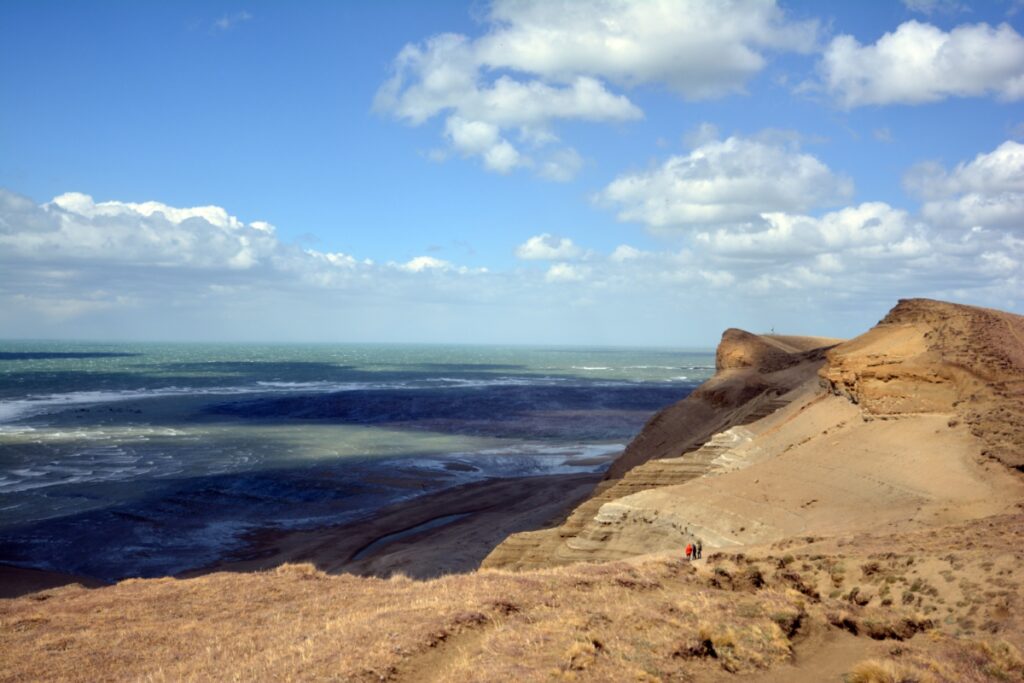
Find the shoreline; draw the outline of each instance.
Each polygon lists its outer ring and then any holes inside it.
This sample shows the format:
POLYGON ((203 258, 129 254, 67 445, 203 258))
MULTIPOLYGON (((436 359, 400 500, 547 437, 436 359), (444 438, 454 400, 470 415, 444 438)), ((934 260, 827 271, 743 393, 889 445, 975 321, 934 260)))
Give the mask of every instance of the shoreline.
POLYGON ((268 570, 287 563, 310 563, 326 573, 386 577, 399 573, 418 579, 476 570, 490 551, 512 533, 538 529, 558 523, 601 481, 602 473, 591 473, 491 479, 465 484, 415 498, 383 508, 366 520, 305 530, 256 529, 245 536, 246 546, 209 565, 177 574, 175 578, 190 578, 217 572, 251 572, 268 570))
POLYGON ((88 588, 100 588, 111 584, 96 578, 42 569, 24 567, 0 562, 0 600, 17 598, 25 595, 76 584, 88 588))
MULTIPOLYGON (((377 510, 372 516, 357 521, 298 530, 269 527, 254 529, 243 536, 244 546, 226 551, 212 563, 168 575, 182 580, 218 572, 255 572, 268 570, 287 563, 311 563, 324 572, 386 577, 399 572, 417 580, 475 570, 491 550, 515 532, 535 530, 560 523, 603 477, 603 473, 588 473, 496 478, 467 483, 398 502, 377 510)), ((0 599, 9 599, 73 584, 94 588, 118 584, 92 576, 0 563, 0 599)))

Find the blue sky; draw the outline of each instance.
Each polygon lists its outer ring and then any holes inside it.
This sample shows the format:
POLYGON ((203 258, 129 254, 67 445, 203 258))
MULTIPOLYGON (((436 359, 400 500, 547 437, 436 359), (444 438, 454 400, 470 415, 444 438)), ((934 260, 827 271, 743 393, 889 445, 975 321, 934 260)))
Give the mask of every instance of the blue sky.
POLYGON ((0 322, 4 337, 712 345, 725 326, 850 336, 876 322, 899 297, 930 296, 1021 311, 1024 286, 1024 6, 1012 0, 977 3, 931 0, 855 3, 761 1, 537 2, 499 0, 493 3, 7 2, 0 4, 0 322))

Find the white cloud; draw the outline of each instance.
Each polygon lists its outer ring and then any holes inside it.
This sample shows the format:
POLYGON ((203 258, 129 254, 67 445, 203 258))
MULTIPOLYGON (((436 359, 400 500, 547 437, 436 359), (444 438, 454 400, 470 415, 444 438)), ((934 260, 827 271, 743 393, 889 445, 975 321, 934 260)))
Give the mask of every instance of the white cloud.
POLYGON ((655 230, 671 230, 759 220, 760 214, 776 211, 803 211, 809 208, 841 202, 852 193, 852 181, 835 174, 814 156, 800 152, 792 146, 749 138, 731 137, 723 141, 708 141, 684 156, 673 156, 654 170, 619 176, 597 196, 599 202, 620 207, 620 220, 640 222, 655 230))
POLYGON ((851 35, 840 35, 833 39, 826 49, 819 67, 826 89, 845 107, 893 104, 918 104, 938 101, 951 97, 975 97, 993 94, 1004 100, 1017 100, 1024 96, 1024 38, 1006 23, 995 27, 983 23, 959 26, 946 32, 930 24, 911 21, 901 24, 893 33, 886 33, 874 44, 862 45, 851 35))
POLYGON ((564 263, 557 263, 550 266, 545 275, 546 282, 576 282, 585 280, 590 271, 588 267, 564 263))
POLYGON ((912 169, 905 178, 905 184, 911 191, 925 198, 932 198, 971 192, 993 195, 1010 192, 1024 192, 1024 144, 1009 139, 991 152, 978 154, 972 161, 959 163, 952 172, 947 172, 939 165, 932 163, 920 164, 912 169))
POLYGON ((411 259, 407 262, 398 266, 403 270, 416 273, 433 270, 449 270, 453 268, 450 262, 430 256, 418 256, 411 259))
POLYGON ((606 0, 595 2, 498 0, 491 9, 492 30, 477 42, 481 62, 491 68, 509 68, 564 82, 580 75, 589 75, 621 85, 665 84, 687 98, 717 97, 742 90, 745 83, 765 66, 764 50, 808 52, 813 48, 818 31, 816 22, 791 22, 773 0, 740 1, 736 0, 651 0, 641 3, 606 0))
POLYGON ((25 200, 1 190, 6 199, 0 205, 19 207, 31 216, 30 223, 14 222, 5 216, 0 233, 0 245, 24 257, 42 259, 57 256, 70 261, 92 259, 114 262, 182 267, 248 269, 265 263, 277 254, 279 244, 273 235, 273 228, 267 223, 246 224, 217 206, 177 208, 157 202, 134 203, 113 201, 96 203, 90 196, 79 193, 67 193, 40 207, 26 207, 25 200))
MULTIPOLYGON (((830 212, 819 218, 781 213, 764 214, 765 227, 748 231, 733 228, 722 228, 715 231, 698 233, 695 239, 716 254, 756 260, 776 260, 780 257, 830 255, 847 252, 867 257, 877 257, 895 254, 906 256, 908 249, 915 247, 925 250, 929 245, 921 238, 922 228, 916 225, 907 213, 880 202, 874 202, 830 212)), ((821 261, 819 265, 834 267, 834 261, 821 261)))
POLYGON ((939 200, 928 202, 922 207, 922 214, 936 225, 968 229, 975 226, 985 226, 1019 230, 1024 223, 1024 193, 1007 193, 990 197, 980 193, 969 193, 964 195, 946 200, 939 200))
MULTIPOLYGON (((412 125, 420 125, 436 116, 445 116, 445 134, 452 146, 465 155, 479 156, 489 170, 504 173, 518 166, 533 166, 511 140, 508 131, 516 131, 521 141, 539 147, 558 140, 550 128, 556 120, 629 121, 644 115, 626 96, 611 92, 606 85, 664 84, 686 97, 699 99, 741 92, 745 83, 765 66, 765 50, 809 52, 818 36, 816 22, 791 22, 772 0, 747 1, 653 0, 640 4, 611 0, 595 2, 532 0, 498 0, 491 6, 486 34, 476 39, 446 32, 404 47, 393 61, 393 75, 380 87, 373 106, 412 125)), ((582 164, 577 152, 567 147, 536 166, 538 176, 562 182, 574 176, 582 164)))
POLYGON ((927 200, 922 207, 922 215, 936 226, 964 230, 977 226, 1018 230, 1024 225, 1024 144, 1009 140, 991 152, 979 154, 969 162, 961 162, 951 172, 934 163, 920 164, 909 171, 903 180, 907 188, 927 200))
POLYGON ((499 127, 482 121, 469 121, 457 116, 451 116, 446 122, 446 135, 454 147, 465 155, 477 155, 482 157, 485 165, 488 169, 505 174, 517 166, 528 163, 508 141, 501 137, 499 127))
POLYGON ((841 327, 853 312, 871 318, 858 321, 851 331, 871 322, 899 296, 929 296, 1003 307, 1024 299, 1024 240, 1019 225, 995 219, 972 224, 958 218, 947 224, 926 215, 929 202, 956 202, 975 195, 993 199, 1021 195, 1014 146, 1003 146, 946 170, 930 167, 941 188, 917 214, 876 201, 815 214, 801 211, 766 211, 755 220, 718 223, 690 229, 683 247, 643 250, 625 243, 604 254, 583 250, 567 238, 542 233, 524 241, 516 252, 522 258, 540 258, 545 267, 488 272, 429 255, 378 264, 341 251, 304 249, 282 243, 268 224, 244 221, 218 206, 176 207, 156 202, 99 202, 73 192, 41 205, 0 190, 0 327, 38 336, 109 336, 111 329, 146 337, 408 340, 527 342, 601 340, 610 343, 675 343, 694 338, 693 326, 721 329, 739 317, 783 328, 788 310, 798 324, 811 311, 841 327))
MULTIPOLYGON (((50 280, 71 281, 80 271, 96 269, 96 275, 139 272, 155 282, 162 278, 200 281, 208 277, 207 284, 235 288, 238 282, 298 281, 319 287, 342 288, 380 272, 371 259, 358 259, 350 254, 303 249, 279 241, 274 226, 264 221, 244 222, 220 206, 174 207, 158 202, 97 201, 82 193, 65 193, 42 205, 0 188, 0 262, 12 267, 29 268, 50 280), (58 266, 40 270, 41 263, 58 266)), ((397 268, 410 273, 443 272, 454 276, 483 272, 428 256, 417 256, 397 268)), ((88 299, 82 309, 97 309, 106 298, 88 299)))
POLYGON ((629 245, 622 244, 616 247, 610 256, 610 259, 614 262, 620 262, 627 261, 639 258, 643 255, 643 252, 629 245))
MULTIPOLYGON (((650 226, 664 215, 670 215, 677 197, 685 198, 681 219, 661 223, 689 229, 691 248, 680 252, 642 252, 625 244, 615 249, 605 260, 589 259, 588 287, 607 287, 628 281, 649 291, 663 290, 714 291, 715 298, 734 291, 742 298, 764 301, 769 310, 777 310, 783 300, 794 306, 843 301, 878 301, 880 306, 902 296, 928 296, 1008 307, 1024 298, 1024 242, 1020 226, 1024 224, 1024 145, 1010 141, 948 171, 934 164, 918 167, 908 175, 907 185, 927 192, 929 199, 918 214, 880 202, 865 202, 816 215, 794 210, 763 211, 749 220, 741 214, 708 212, 697 216, 708 222, 701 228, 693 219, 688 205, 716 186, 714 182, 698 183, 684 173, 667 173, 670 164, 636 177, 645 182, 652 175, 663 181, 655 187, 640 182, 643 197, 662 204, 651 214, 644 203, 632 205, 636 218, 650 226)), ((706 178, 741 178, 742 174, 708 171, 706 178)), ((778 173, 773 175, 784 185, 793 174, 778 173)), ((697 166, 688 156, 684 168, 697 166)))
POLYGON ((568 238, 557 238, 547 233, 530 238, 516 248, 516 256, 521 259, 528 260, 563 260, 579 258, 583 251, 568 238))

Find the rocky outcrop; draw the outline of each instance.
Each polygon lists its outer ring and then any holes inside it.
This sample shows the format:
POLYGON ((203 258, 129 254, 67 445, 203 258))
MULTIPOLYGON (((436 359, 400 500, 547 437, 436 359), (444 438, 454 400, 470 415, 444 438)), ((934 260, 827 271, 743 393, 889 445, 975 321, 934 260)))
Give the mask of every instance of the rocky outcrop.
POLYGON ((831 390, 857 403, 868 417, 889 418, 915 414, 951 413, 982 441, 984 454, 1013 467, 1024 467, 1024 317, 989 309, 957 305, 925 299, 902 300, 873 330, 831 351, 821 376, 831 390))
POLYGON ((825 351, 839 341, 825 338, 757 335, 737 329, 729 329, 723 335, 716 353, 716 374, 686 398, 656 414, 614 463, 591 497, 575 509, 561 525, 554 528, 512 535, 496 548, 484 562, 482 566, 526 568, 587 559, 592 545, 581 535, 605 504, 640 491, 677 485, 705 475, 712 469, 712 463, 736 434, 735 428, 758 421, 792 401, 794 390, 808 383, 816 383, 816 372, 824 361, 825 351))
POLYGON ((987 467, 984 455, 1021 470, 1024 461, 1024 318, 991 310, 917 299, 900 302, 873 330, 837 346, 833 340, 759 335, 728 329, 716 353, 716 375, 682 401, 658 413, 628 447, 593 494, 558 527, 511 536, 490 554, 483 566, 521 569, 580 561, 616 559, 662 550, 678 551, 691 538, 701 538, 709 549, 757 545, 809 532, 835 534, 887 526, 906 528, 966 520, 1003 512, 1024 499, 1024 480, 1009 469, 987 467))
POLYGON ((782 396, 813 375, 824 359, 825 351, 840 341, 828 338, 757 335, 733 328, 724 331, 716 352, 716 374, 683 400, 658 412, 646 425, 609 469, 605 479, 620 479, 625 473, 650 460, 679 456, 698 448, 714 435, 731 427, 756 421, 786 403, 782 396))

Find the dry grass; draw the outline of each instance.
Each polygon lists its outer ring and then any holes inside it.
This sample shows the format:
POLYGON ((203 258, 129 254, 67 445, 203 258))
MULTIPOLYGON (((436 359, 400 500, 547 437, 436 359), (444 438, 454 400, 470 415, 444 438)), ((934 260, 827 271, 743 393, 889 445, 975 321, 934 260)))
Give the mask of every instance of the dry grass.
POLYGON ((858 663, 846 677, 846 683, 929 683, 934 679, 926 674, 923 678, 920 671, 886 660, 881 661, 872 659, 858 663))
POLYGON ((770 589, 759 594, 758 611, 744 608, 733 592, 707 590, 687 564, 677 561, 651 561, 637 567, 625 564, 591 565, 524 574, 488 571, 418 583, 402 577, 388 580, 326 575, 305 564, 257 574, 217 574, 190 580, 134 580, 96 591, 70 587, 0 604, 0 679, 7 681, 52 680, 356 680, 421 679, 433 670, 440 680, 542 680, 554 675, 613 676, 623 671, 663 678, 701 669, 754 670, 789 657, 791 641, 778 622, 790 623, 802 609, 794 597, 770 589))
POLYGON ((1016 648, 1005 641, 965 640, 938 635, 921 647, 910 650, 896 649, 890 658, 865 660, 856 665, 846 677, 846 683, 978 683, 994 681, 1015 682, 1024 681, 1024 661, 1016 648))
MULTIPOLYGON (((1020 613, 1020 540, 1024 515, 979 522, 991 547, 984 553, 953 555, 941 543, 912 534, 857 541, 858 555, 790 547, 785 554, 713 554, 699 567, 677 559, 652 557, 633 563, 579 565, 520 573, 491 570, 421 582, 398 576, 391 580, 327 575, 308 565, 289 565, 264 573, 210 575, 195 579, 134 580, 94 591, 70 586, 0 603, 0 681, 413 680, 533 681, 548 680, 695 680, 756 672, 791 660, 802 633, 834 629, 846 631, 895 654, 874 657, 847 672, 849 681, 1024 681, 1024 631, 1020 613), (848 576, 848 588, 828 597, 837 571, 848 576), (905 593, 913 598, 906 606, 897 596, 905 593)), ((958 528, 951 538, 980 533, 978 528, 958 528)))

